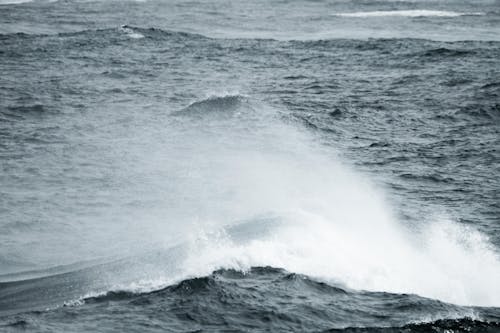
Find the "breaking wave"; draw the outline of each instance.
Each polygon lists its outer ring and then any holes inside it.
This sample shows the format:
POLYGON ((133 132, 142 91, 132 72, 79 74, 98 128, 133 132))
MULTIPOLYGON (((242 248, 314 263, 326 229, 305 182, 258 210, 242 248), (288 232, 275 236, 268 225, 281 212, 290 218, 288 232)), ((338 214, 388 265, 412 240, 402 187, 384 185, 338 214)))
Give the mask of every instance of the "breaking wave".
MULTIPOLYGON (((207 221, 225 221, 231 225, 236 221, 246 221, 247 240, 235 239, 225 226, 215 222, 196 226, 191 233, 190 249, 183 265, 187 276, 204 276, 219 268, 247 270, 255 266, 281 267, 289 271, 340 283, 352 289, 416 294, 458 304, 475 305, 500 305, 500 288, 496 282, 500 277, 500 262, 494 248, 490 245, 486 236, 471 228, 459 225, 446 217, 430 217, 420 230, 408 230, 393 215, 380 190, 371 185, 369 181, 348 167, 335 156, 326 153, 313 141, 308 133, 282 119, 279 112, 261 103, 239 95, 222 95, 195 102, 183 110, 183 114, 196 115, 217 112, 238 117, 189 117, 184 133, 193 144, 187 150, 197 158, 196 167, 197 179, 203 180, 203 189, 191 188, 189 193, 202 191, 210 195, 198 199, 192 210, 199 212, 198 206, 202 201, 207 221), (269 219, 265 225, 253 222, 263 218, 269 219)), ((187 141, 177 137, 177 141, 187 141)))
MULTIPOLYGON (((146 292, 157 290, 190 277, 204 277, 219 269, 231 269, 246 272, 257 266, 271 266, 355 290, 418 295, 457 304, 500 306, 500 263, 497 253, 485 235, 471 228, 456 223, 446 217, 427 217, 418 229, 406 227, 393 215, 391 207, 385 202, 383 192, 332 154, 323 150, 304 129, 284 118, 276 109, 241 95, 219 95, 200 100, 171 115, 171 124, 165 128, 166 137, 161 142, 163 152, 169 159, 165 172, 170 198, 178 198, 166 218, 176 226, 173 231, 180 243, 176 248, 168 243, 154 254, 138 255, 136 259, 104 265, 98 272, 109 270, 108 278, 99 283, 93 282, 93 290, 99 293, 115 290, 146 292)), ((161 241, 160 234, 150 236, 161 241)))

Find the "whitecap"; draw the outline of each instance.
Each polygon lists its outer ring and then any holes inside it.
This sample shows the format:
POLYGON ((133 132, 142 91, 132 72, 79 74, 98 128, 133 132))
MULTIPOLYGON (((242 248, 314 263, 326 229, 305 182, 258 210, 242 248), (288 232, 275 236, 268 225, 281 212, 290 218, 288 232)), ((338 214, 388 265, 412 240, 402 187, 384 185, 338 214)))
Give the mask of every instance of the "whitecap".
POLYGON ((380 11, 356 12, 342 13, 338 13, 334 16, 347 17, 363 18, 376 17, 385 17, 389 16, 406 17, 448 17, 471 16, 484 15, 484 13, 477 12, 469 13, 458 12, 450 11, 428 10, 422 9, 424 10, 402 10, 380 11))

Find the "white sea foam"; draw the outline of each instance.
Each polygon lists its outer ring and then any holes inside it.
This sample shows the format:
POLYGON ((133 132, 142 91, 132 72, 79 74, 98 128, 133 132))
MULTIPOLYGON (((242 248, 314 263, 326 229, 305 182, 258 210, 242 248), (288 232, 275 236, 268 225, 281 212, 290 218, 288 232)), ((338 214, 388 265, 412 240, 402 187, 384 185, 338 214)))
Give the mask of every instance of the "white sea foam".
POLYGON ((335 16, 348 17, 360 18, 381 17, 393 16, 402 17, 449 17, 468 16, 473 15, 475 16, 480 15, 484 15, 484 13, 476 12, 467 13, 450 11, 428 10, 423 9, 421 10, 402 10, 380 11, 357 12, 341 13, 335 14, 335 16))
POLYGON ((336 201, 336 205, 331 207, 331 211, 318 214, 303 210, 290 211, 288 216, 282 216, 287 222, 270 234, 243 244, 234 241, 224 233, 218 232, 203 235, 193 240, 188 259, 183 263, 186 276, 202 276, 220 268, 230 268, 246 270, 253 266, 267 266, 280 267, 290 271, 341 284, 354 289, 403 293, 410 293, 463 305, 499 306, 500 261, 485 236, 474 230, 447 220, 432 222, 419 237, 403 230, 397 224, 370 195, 359 192, 356 196, 362 201, 366 199, 372 201, 355 203, 352 197, 346 200, 336 201))

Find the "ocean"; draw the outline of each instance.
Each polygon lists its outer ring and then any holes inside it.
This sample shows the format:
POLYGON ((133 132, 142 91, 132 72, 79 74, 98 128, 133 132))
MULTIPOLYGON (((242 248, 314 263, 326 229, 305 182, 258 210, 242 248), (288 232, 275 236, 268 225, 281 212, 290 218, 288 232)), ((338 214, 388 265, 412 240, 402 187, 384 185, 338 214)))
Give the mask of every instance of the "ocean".
POLYGON ((500 0, 314 0, 231 0, 156 0, 134 1, 96 0, 0 0, 0 332, 500 332, 500 0))

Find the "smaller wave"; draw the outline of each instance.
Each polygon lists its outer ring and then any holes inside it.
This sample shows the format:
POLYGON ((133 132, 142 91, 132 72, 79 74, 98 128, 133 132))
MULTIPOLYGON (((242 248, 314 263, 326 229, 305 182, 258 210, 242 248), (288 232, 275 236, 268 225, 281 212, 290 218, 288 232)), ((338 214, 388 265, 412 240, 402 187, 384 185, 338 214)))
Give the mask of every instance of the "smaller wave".
POLYGON ((237 110, 243 106, 249 103, 249 99, 244 96, 236 94, 227 94, 229 95, 215 96, 211 96, 205 99, 193 102, 190 105, 175 114, 184 115, 192 115, 221 114, 225 114, 233 112, 237 110))
POLYGON ((29 117, 41 117, 47 114, 55 111, 56 110, 49 109, 45 106, 41 104, 33 104, 29 105, 8 106, 5 110, 0 110, 0 120, 5 121, 21 121, 29 117))
POLYGON ((90 29, 62 32, 48 32, 44 33, 25 31, 21 31, 5 33, 0 33, 0 40, 37 38, 55 36, 65 38, 69 37, 90 38, 94 41, 96 37, 103 38, 109 38, 124 34, 130 38, 139 38, 147 37, 155 40, 162 39, 179 41, 208 39, 208 37, 198 34, 181 31, 171 30, 166 30, 152 27, 148 28, 144 28, 126 25, 112 28, 94 29, 90 29))
POLYGON ((440 175, 436 174, 420 174, 404 173, 400 175, 399 176, 399 177, 410 180, 418 181, 419 182, 440 183, 451 183, 455 180, 454 179, 450 177, 444 177, 440 175))
POLYGON ((438 58, 447 57, 457 57, 470 55, 474 55, 476 53, 472 50, 451 49, 449 48, 441 47, 439 48, 431 49, 426 51, 421 54, 424 57, 440 57, 438 58))
POLYGON ((494 103, 488 104, 484 104, 474 103, 467 105, 461 107, 455 114, 461 114, 476 119, 481 119, 490 120, 497 119, 500 115, 500 103, 494 103))
POLYGON ((41 113, 46 112, 47 109, 45 105, 39 104, 35 104, 31 105, 27 105, 15 106, 8 107, 9 110, 13 112, 26 113, 41 113))
POLYGON ((335 16, 346 17, 362 18, 379 17, 395 16, 400 17, 448 17, 471 16, 475 16, 484 15, 484 13, 478 12, 467 13, 450 11, 428 10, 394 10, 390 11, 380 11, 358 12, 341 13, 335 14, 335 16))
MULTIPOLYGON (((129 37, 134 38, 141 38, 146 37, 156 39, 163 39, 165 38, 170 39, 175 38, 173 39, 186 40, 184 39, 195 40, 205 39, 210 38, 200 34, 174 30, 166 30, 158 28, 152 27, 147 28, 128 25, 122 25, 120 28, 121 32, 126 33, 129 37)), ((110 29, 106 29, 105 31, 109 31, 110 29)), ((117 31, 113 29, 112 30, 117 31)))
POLYGON ((139 39, 144 38, 144 35, 136 31, 130 27, 126 25, 122 25, 120 29, 123 32, 129 37, 133 39, 139 39))
POLYGON ((110 301, 114 301, 127 300, 140 295, 139 293, 135 293, 130 291, 122 290, 112 291, 86 295, 76 300, 71 301, 64 304, 65 307, 72 306, 80 306, 86 304, 103 302, 110 301))
POLYGON ((490 82, 492 83, 483 84, 485 85, 481 86, 481 90, 482 89, 499 88, 500 86, 500 82, 490 82))

